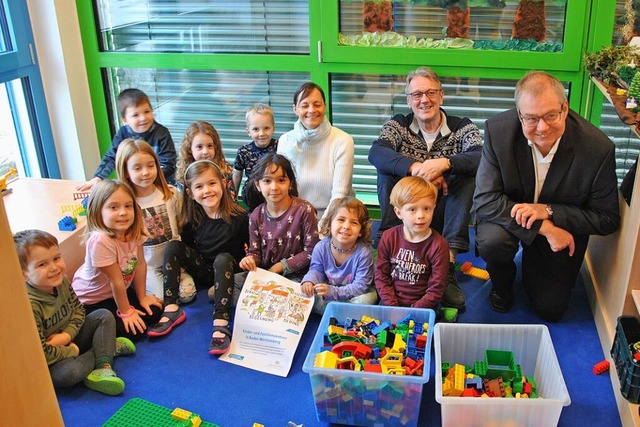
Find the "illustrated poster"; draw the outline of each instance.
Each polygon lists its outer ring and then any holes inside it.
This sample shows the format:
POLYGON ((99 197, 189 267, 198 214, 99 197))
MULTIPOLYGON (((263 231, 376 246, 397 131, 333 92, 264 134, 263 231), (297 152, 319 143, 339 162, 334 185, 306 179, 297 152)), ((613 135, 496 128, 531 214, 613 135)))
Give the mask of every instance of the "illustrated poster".
POLYGON ((262 269, 258 269, 248 274, 236 308, 232 340, 229 351, 220 357, 220 360, 278 376, 286 377, 290 370, 295 352, 313 306, 313 297, 307 297, 301 292, 300 284, 289 280, 277 274, 262 269))

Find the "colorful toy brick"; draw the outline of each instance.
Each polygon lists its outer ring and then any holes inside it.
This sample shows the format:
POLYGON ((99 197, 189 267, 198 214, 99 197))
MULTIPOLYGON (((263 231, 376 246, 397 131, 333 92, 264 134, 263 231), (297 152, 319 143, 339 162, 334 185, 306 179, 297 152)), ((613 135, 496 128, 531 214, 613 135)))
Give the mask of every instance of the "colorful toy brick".
POLYGON ((466 275, 486 281, 490 279, 489 274, 486 270, 475 267, 470 263, 472 262, 467 261, 460 266, 460 271, 466 275))
POLYGON ((70 216, 65 216, 59 221, 58 222, 58 227, 60 231, 72 231, 76 229, 76 225, 74 219, 70 216))
POLYGON ((593 373, 597 375, 599 375, 603 373, 608 371, 610 368, 610 364, 611 363, 606 360, 604 360, 594 365, 593 369, 593 373))
POLYGON ((179 408, 172 410, 138 398, 131 399, 112 416, 104 425, 104 427, 131 427, 145 425, 151 425, 155 427, 220 427, 215 424, 203 421, 199 415, 179 408), (178 418, 173 417, 175 412, 178 418))

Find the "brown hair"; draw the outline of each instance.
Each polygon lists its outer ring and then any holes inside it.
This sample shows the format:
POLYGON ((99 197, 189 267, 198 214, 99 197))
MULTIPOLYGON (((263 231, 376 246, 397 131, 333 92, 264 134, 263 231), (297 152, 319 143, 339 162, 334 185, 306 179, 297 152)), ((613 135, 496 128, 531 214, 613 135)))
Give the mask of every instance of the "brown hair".
POLYGON ((300 87, 295 93, 293 99, 293 105, 295 106, 301 101, 308 97, 314 90, 318 90, 320 93, 323 101, 326 105, 326 98, 324 92, 320 86, 312 82, 304 82, 300 87))
POLYGON ((213 172, 215 177, 219 180, 221 188, 221 194, 219 208, 220 216, 225 222, 229 223, 232 217, 244 214, 246 211, 233 200, 226 187, 226 178, 218 165, 209 160, 199 160, 190 164, 185 171, 184 182, 185 188, 183 194, 183 209, 181 215, 181 223, 191 222, 196 228, 205 222, 207 216, 202 206, 195 201, 190 195, 192 182, 209 169, 213 172))
POLYGON ((220 136, 214 127, 206 121, 197 121, 188 126, 179 148, 180 154, 177 164, 176 178, 178 182, 184 184, 186 170, 189 165, 195 161, 191 150, 191 146, 194 138, 199 133, 209 136, 212 140, 214 145, 214 162, 221 170, 226 171, 227 165, 223 152, 220 136))
POLYGON ((121 142, 117 150, 115 162, 118 178, 130 185, 135 193, 135 188, 129 176, 127 168, 127 163, 133 155, 140 153, 147 154, 153 157, 156 168, 156 177, 153 184, 163 193, 163 200, 167 201, 170 200, 173 194, 165 178, 157 155, 151 146, 145 140, 128 138, 121 142))
POLYGON ((29 261, 30 251, 33 246, 40 246, 46 249, 59 245, 58 241, 56 237, 45 231, 34 229, 26 230, 18 232, 13 235, 13 239, 18 256, 21 268, 23 271, 27 269, 29 261))
POLYGON ((147 95, 142 91, 138 89, 132 88, 121 91, 117 97, 116 103, 118 111, 123 119, 127 108, 132 107, 136 107, 146 102, 151 108, 151 104, 147 95))
POLYGON ((119 189, 123 190, 132 198, 134 213, 134 221, 130 228, 126 232, 128 238, 132 241, 136 241, 142 238, 145 234, 145 229, 141 209, 136 201, 134 192, 128 184, 123 181, 106 179, 99 182, 93 187, 89 196, 86 215, 87 221, 87 237, 91 231, 98 231, 112 237, 114 236, 114 232, 105 225, 101 210, 109 197, 119 189))
POLYGON ((350 211, 355 213, 361 226, 360 235, 357 240, 371 245, 371 225, 368 210, 362 202, 356 198, 351 196, 347 196, 336 199, 331 203, 326 212, 324 217, 319 223, 320 234, 324 236, 330 236, 331 224, 339 209, 344 207, 350 211))

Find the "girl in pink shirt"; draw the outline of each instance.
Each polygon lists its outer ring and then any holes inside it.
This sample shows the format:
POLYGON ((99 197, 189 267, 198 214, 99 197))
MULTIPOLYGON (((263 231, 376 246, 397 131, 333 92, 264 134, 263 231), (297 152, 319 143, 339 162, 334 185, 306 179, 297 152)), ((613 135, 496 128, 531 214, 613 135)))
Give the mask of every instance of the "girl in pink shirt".
POLYGON ((155 296, 146 294, 146 264, 142 244, 146 239, 141 211, 132 189, 124 182, 113 180, 104 180, 94 186, 89 197, 87 208, 87 217, 86 254, 84 263, 75 274, 72 285, 80 300, 84 304, 87 314, 102 307, 110 310, 116 317, 116 336, 124 336, 131 339, 139 339, 144 335, 149 324, 155 324, 159 319, 162 312, 162 304, 155 296))

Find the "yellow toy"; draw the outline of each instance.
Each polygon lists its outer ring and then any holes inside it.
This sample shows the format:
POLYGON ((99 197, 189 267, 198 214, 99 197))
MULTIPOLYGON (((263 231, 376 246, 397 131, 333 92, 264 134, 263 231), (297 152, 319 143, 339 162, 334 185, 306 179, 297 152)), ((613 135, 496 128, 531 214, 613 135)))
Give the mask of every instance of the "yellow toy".
POLYGON ((7 188, 7 180, 12 176, 17 174, 17 172, 15 168, 10 168, 9 172, 6 173, 0 177, 0 191, 4 192, 7 188))

